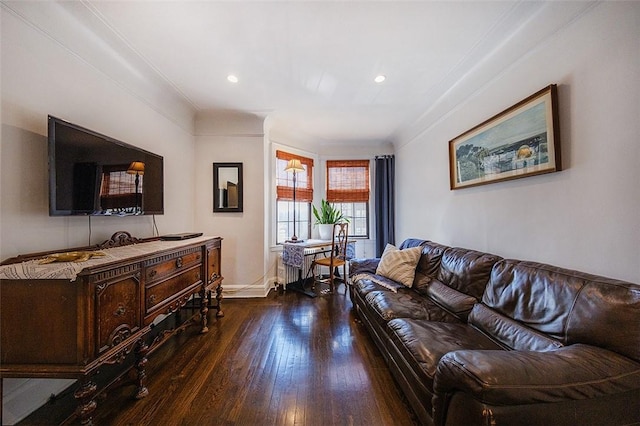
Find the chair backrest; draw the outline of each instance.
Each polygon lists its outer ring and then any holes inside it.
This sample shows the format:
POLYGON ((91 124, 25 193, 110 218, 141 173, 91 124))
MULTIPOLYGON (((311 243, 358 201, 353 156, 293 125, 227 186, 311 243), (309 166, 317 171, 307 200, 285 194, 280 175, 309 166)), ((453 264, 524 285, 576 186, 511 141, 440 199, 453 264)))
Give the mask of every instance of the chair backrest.
POLYGON ((346 260, 347 256, 348 229, 348 222, 338 223, 334 224, 334 236, 332 246, 332 258, 338 258, 336 259, 346 260))

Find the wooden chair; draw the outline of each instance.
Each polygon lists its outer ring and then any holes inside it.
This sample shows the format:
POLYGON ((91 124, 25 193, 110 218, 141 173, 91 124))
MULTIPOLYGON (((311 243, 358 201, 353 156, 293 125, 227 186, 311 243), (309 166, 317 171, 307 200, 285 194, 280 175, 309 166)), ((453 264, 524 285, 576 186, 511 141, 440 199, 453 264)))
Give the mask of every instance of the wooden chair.
POLYGON ((330 291, 333 292, 335 288, 335 279, 341 279, 346 283, 347 250, 348 234, 348 223, 336 223, 333 228, 333 238, 330 256, 314 259, 312 266, 314 281, 314 288, 316 283, 324 283, 328 282, 330 287, 330 291), (316 273, 316 267, 325 267, 329 268, 329 274, 327 278, 323 278, 321 274, 316 273), (342 277, 338 276, 339 267, 342 267, 342 277))

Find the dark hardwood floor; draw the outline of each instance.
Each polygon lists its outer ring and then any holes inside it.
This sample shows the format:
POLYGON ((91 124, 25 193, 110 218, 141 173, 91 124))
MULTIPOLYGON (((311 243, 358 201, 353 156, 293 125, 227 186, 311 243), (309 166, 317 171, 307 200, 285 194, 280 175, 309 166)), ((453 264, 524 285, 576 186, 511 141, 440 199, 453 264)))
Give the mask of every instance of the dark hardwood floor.
MULTIPOLYGON (((271 292, 267 298, 253 299, 225 299, 223 305, 225 317, 217 320, 211 315, 210 332, 199 336, 197 327, 191 327, 185 332, 172 339, 150 356, 147 364, 149 397, 137 401, 132 398, 134 386, 120 386, 99 400, 93 421, 98 425, 414 425, 415 420, 377 349, 362 325, 356 321, 342 283, 335 294, 312 298, 293 292, 271 292)), ((48 419, 41 414, 26 419, 22 424, 43 424, 48 419)))

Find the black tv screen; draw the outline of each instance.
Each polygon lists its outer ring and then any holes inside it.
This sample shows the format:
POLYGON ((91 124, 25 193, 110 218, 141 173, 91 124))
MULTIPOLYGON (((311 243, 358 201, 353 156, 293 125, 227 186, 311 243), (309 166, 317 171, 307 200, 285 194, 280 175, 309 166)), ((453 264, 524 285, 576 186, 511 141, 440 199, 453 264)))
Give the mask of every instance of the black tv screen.
POLYGON ((52 116, 48 116, 49 199, 49 216, 85 215, 116 216, 163 214, 163 157, 135 147, 109 137, 52 116))

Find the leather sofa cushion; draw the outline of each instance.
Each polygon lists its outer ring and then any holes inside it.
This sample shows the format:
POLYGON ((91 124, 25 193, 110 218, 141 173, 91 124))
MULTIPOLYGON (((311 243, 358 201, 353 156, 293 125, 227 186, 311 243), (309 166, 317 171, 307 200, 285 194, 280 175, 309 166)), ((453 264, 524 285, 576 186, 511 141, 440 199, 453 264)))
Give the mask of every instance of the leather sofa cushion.
POLYGON ((640 362, 640 285, 599 277, 591 277, 589 281, 580 293, 573 307, 566 329, 567 340, 570 344, 579 342, 601 347, 614 351, 640 362))
POLYGON ((441 282, 459 291, 474 297, 479 300, 482 296, 489 279, 493 265, 501 259, 499 256, 489 254, 460 248, 449 248, 443 254, 440 267, 437 278, 441 282))
POLYGON ((474 297, 465 294, 445 285, 437 280, 433 280, 426 290, 427 295, 437 304, 463 321, 466 322, 468 315, 477 301, 474 297))
POLYGON ((489 350, 500 349, 498 345, 468 325, 460 323, 437 322, 425 320, 416 320, 401 318, 392 320, 388 323, 388 327, 391 340, 406 361, 412 364, 412 368, 422 375, 421 379, 426 380, 427 389, 433 389, 433 379, 438 363, 443 355, 454 350, 469 349, 489 350))
POLYGON ((566 345, 581 343, 602 347, 640 361, 640 322, 637 315, 640 310, 640 286, 616 280, 543 264, 513 260, 504 260, 495 265, 482 300, 484 304, 503 315, 539 332, 544 333, 566 345))
POLYGON ((395 318, 404 318, 451 322, 461 322, 458 318, 449 313, 432 301, 409 289, 403 289, 395 293, 387 291, 374 291, 367 294, 365 300, 372 310, 376 315, 378 323, 383 324, 395 318))
POLYGON ((496 264, 492 272, 490 281, 483 296, 482 301, 485 305, 502 314, 538 331, 549 335, 565 344, 567 343, 565 334, 567 321, 574 303, 578 294, 584 286, 583 278, 569 276, 557 270, 551 269, 544 265, 514 260, 504 260, 496 264))
POLYGON ((519 350, 546 351, 558 349, 563 346, 562 343, 517 322, 479 303, 474 306, 468 319, 469 323, 504 346, 505 348, 519 350))
POLYGON ((422 294, 426 294, 426 290, 432 279, 436 278, 440 266, 442 257, 445 251, 449 247, 436 243, 427 240, 422 246, 422 251, 420 259, 416 268, 416 274, 414 279, 413 288, 422 294))

